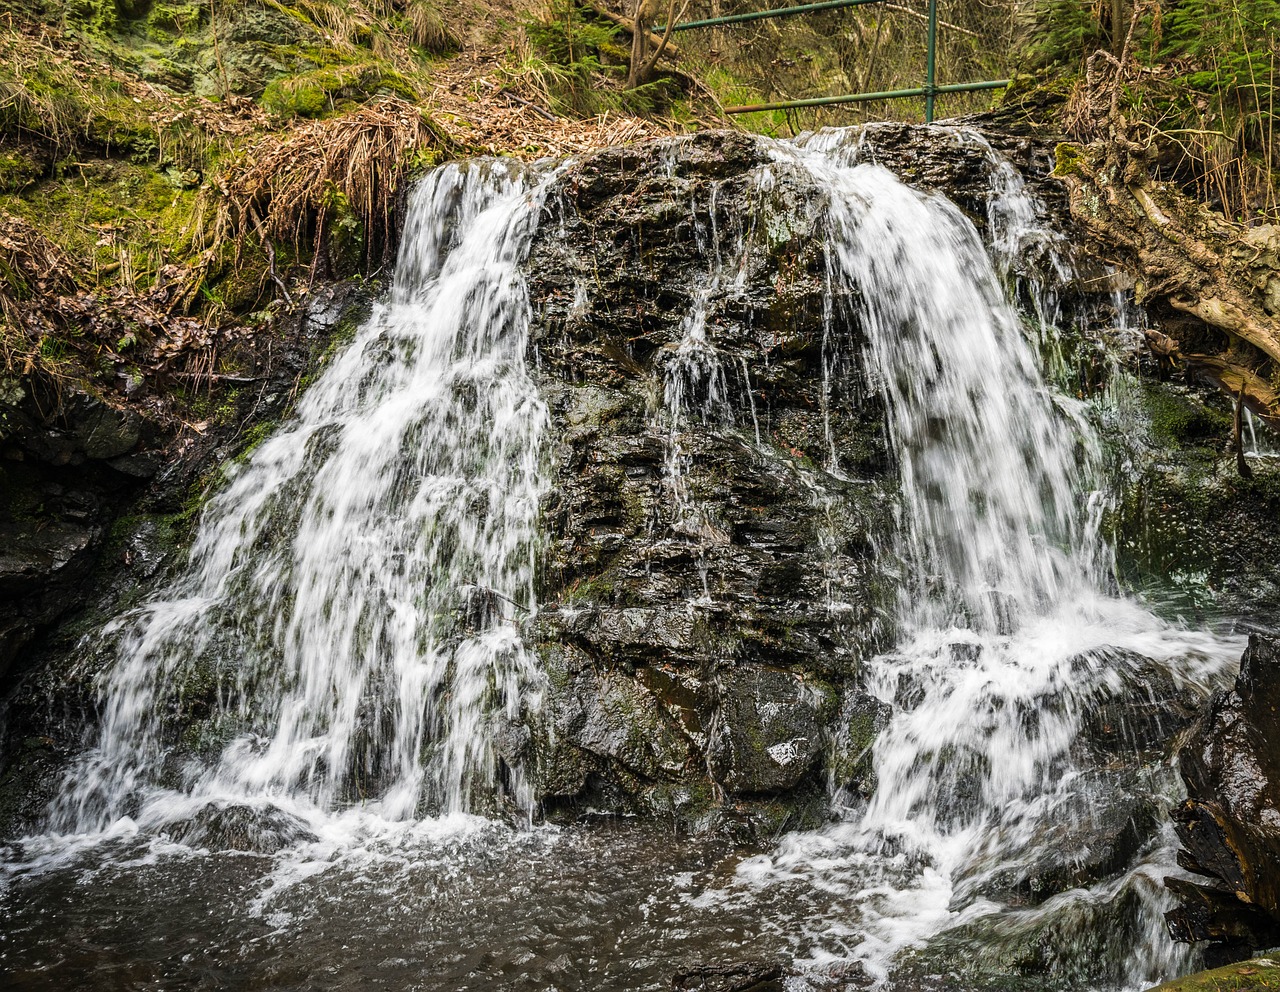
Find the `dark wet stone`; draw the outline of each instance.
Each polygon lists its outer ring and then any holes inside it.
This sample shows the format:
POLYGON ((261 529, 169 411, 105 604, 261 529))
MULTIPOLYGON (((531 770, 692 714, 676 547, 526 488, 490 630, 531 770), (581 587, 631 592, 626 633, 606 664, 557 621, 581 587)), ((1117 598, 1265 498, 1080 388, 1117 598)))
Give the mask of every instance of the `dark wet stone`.
POLYGON ((1140 662, 1137 666, 1124 671, 1120 686, 1104 691, 1085 713, 1081 733, 1090 748, 1103 759, 1133 760, 1146 756, 1166 754, 1176 736, 1194 722, 1204 701, 1203 694, 1190 687, 1181 686, 1166 672, 1153 665, 1140 662))
POLYGON ((729 790, 739 793, 780 792, 798 785, 817 763, 823 748, 823 710, 833 710, 832 702, 823 691, 807 684, 794 673, 771 669, 759 668, 736 671, 722 682, 717 719, 708 748, 708 757, 719 779, 729 790))
POLYGON ((82 447, 85 456, 94 459, 111 459, 126 454, 135 448, 141 438, 142 426, 141 418, 130 410, 116 410, 99 403, 89 406, 77 419, 73 435, 82 447))
POLYGON ((1209 881, 1169 879, 1167 884, 1182 898, 1182 906, 1168 914, 1171 933, 1180 941, 1213 941, 1218 958, 1244 957, 1253 952, 1280 944, 1280 790, 1280 740, 1275 733, 1280 707, 1280 641, 1254 634, 1250 639, 1234 687, 1215 695, 1179 753, 1181 771, 1189 796, 1172 814, 1183 850, 1179 852, 1179 866, 1209 881))
MULTIPOLYGON (((1204 384, 1156 381, 1145 377, 1135 397, 1143 409, 1140 423, 1125 425, 1125 436, 1112 439, 1132 462, 1131 477, 1109 517, 1119 572, 1126 585, 1144 590, 1152 600, 1171 604, 1181 616, 1192 619, 1238 616, 1266 630, 1280 605, 1280 578, 1274 565, 1280 555, 1280 462, 1273 458, 1248 459, 1252 476, 1242 477, 1231 454, 1234 413, 1228 398, 1204 384)), ((1258 431, 1264 447, 1273 435, 1259 424, 1258 431)))
POLYGON ((554 187, 530 256, 533 364, 550 409, 555 475, 545 502, 544 608, 537 631, 546 658, 567 642, 582 660, 578 673, 550 691, 560 727, 569 713, 579 721, 541 756, 559 791, 573 783, 627 797, 663 781, 727 801, 806 788, 820 771, 828 735, 837 729, 839 692, 858 683, 861 661, 883 643, 887 630, 876 535, 888 531, 894 482, 884 444, 881 403, 865 385, 857 326, 845 321, 833 335, 824 326, 825 261, 817 222, 823 193, 801 170, 773 163, 774 183, 764 194, 753 177, 769 156, 755 138, 738 134, 709 134, 598 152, 566 171, 554 187), (710 282, 718 261, 743 267, 740 282, 723 278, 706 301, 706 327, 718 357, 724 392, 703 417, 707 382, 689 382, 695 398, 687 419, 674 426, 664 410, 669 370, 700 284, 710 282), (630 702, 664 760, 639 755, 589 698, 594 690, 630 702), (669 474, 673 428, 683 456, 682 498, 698 512, 682 511, 669 474), (827 465, 833 445, 841 472, 827 465), (805 697, 796 686, 824 686, 805 697))
POLYGON ((217 851, 236 851, 271 854, 285 848, 316 841, 317 837, 301 819, 274 807, 256 808, 241 804, 219 805, 211 803, 184 824, 176 825, 169 831, 175 839, 189 846, 217 851))
POLYGON ((671 987, 676 992, 783 992, 784 971, 781 964, 753 960, 719 965, 701 965, 673 977, 671 987))

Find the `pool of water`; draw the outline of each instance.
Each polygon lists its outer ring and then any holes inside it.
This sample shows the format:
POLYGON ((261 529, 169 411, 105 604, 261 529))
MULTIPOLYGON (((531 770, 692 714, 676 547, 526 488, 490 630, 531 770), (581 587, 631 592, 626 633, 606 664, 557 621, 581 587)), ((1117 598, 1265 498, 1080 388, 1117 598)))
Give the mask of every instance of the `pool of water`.
POLYGON ((766 849, 736 846, 722 839, 681 837, 655 826, 614 819, 569 827, 520 829, 464 815, 404 825, 351 810, 272 854, 194 847, 137 832, 125 820, 106 836, 30 840, 8 851, 0 904, 0 965, 15 990, 215 989, 578 990, 670 990, 674 976, 699 965, 762 959, 784 964, 787 989, 868 988, 890 954, 904 960, 893 988, 1118 987, 1089 972, 1090 959, 1101 960, 1107 940, 1133 940, 1132 928, 1145 926, 1125 905, 1128 888, 1157 888, 1172 851, 1159 847, 1122 879, 1101 888, 1067 893, 1039 907, 1015 910, 979 899, 938 919, 920 913, 939 904, 931 887, 948 884, 890 849, 874 855, 849 842, 850 823, 784 837, 766 849), (911 951, 931 930, 943 933, 930 952, 911 951))

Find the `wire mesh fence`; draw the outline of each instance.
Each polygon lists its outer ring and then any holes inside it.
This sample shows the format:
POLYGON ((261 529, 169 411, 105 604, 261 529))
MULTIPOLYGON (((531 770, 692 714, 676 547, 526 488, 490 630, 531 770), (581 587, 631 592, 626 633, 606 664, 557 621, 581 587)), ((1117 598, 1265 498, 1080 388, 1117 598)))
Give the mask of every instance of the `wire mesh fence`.
MULTIPOLYGON (((702 96, 741 116, 741 123, 754 130, 783 132, 880 119, 917 121, 925 119, 929 0, 866 0, 811 4, 788 16, 755 18, 724 24, 725 18, 797 5, 757 0, 692 0, 683 7, 669 6, 677 21, 668 43, 677 45, 676 65, 703 85, 702 96), (916 95, 831 103, 830 97, 896 93, 917 90, 916 95), (744 112, 744 108, 812 100, 812 105, 744 112)), ((936 118, 954 116, 990 107, 995 97, 993 89, 954 93, 957 84, 1003 80, 1010 72, 1019 3, 939 2, 936 61, 936 118)))

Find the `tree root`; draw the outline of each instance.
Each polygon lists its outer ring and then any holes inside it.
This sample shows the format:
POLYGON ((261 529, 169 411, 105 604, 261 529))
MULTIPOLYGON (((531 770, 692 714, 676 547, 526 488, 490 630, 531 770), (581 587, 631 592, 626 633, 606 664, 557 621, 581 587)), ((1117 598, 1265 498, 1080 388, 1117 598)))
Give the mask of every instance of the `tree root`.
POLYGON ((1280 321, 1276 320, 1280 307, 1280 229, 1273 227, 1246 228, 1214 213, 1173 186, 1151 180, 1144 159, 1113 143, 1102 141, 1082 150, 1060 145, 1059 164, 1068 187, 1071 214, 1091 236, 1102 257, 1138 276, 1137 303, 1165 303, 1203 326, 1192 337, 1200 343, 1207 328, 1220 345, 1210 355, 1177 329, 1147 336, 1154 352, 1172 362, 1185 364, 1275 426, 1280 428, 1280 321))

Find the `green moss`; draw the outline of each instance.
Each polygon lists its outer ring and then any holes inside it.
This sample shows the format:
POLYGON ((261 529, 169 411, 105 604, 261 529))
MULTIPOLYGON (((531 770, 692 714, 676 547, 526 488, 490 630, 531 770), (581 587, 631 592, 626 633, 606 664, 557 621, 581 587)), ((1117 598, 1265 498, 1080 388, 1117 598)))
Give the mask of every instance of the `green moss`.
POLYGON ((365 255, 366 241, 364 225, 358 213, 352 207, 347 196, 331 184, 326 190, 325 198, 329 213, 328 223, 330 258, 336 272, 341 274, 358 272, 365 255))
POLYGON ((116 0, 68 0, 65 9, 67 19, 70 24, 98 32, 107 33, 114 31, 119 25, 120 18, 116 0))
POLYGON ((561 594, 561 602, 565 604, 609 604, 613 602, 615 587, 613 577, 606 572, 598 575, 577 580, 561 594))
POLYGON ((146 17, 146 21, 150 36, 163 40, 188 32, 202 25, 208 12, 208 6, 194 3, 155 3, 146 17))
POLYGON ((243 446, 235 459, 239 462, 245 462, 259 446, 269 438, 279 425, 275 420, 263 420, 253 425, 241 434, 239 440, 243 446))
POLYGON ((1265 990, 1280 990, 1280 962, 1269 958, 1261 958, 1194 974, 1162 984, 1150 992, 1261 992, 1265 990))
POLYGON ((20 193, 35 184, 41 177, 43 169, 40 163, 19 149, 0 150, 0 194, 20 193))
POLYGON ((387 66, 376 63, 357 63, 337 66, 324 66, 308 72, 272 80, 263 92, 261 103, 268 110, 282 116, 319 117, 338 109, 344 104, 363 102, 380 93, 390 93, 416 102, 419 96, 417 90, 404 76, 387 66))
POLYGON ((1219 447, 1230 438, 1233 428, 1233 417, 1229 411, 1208 406, 1198 399, 1177 391, 1165 384, 1156 382, 1143 383, 1144 403, 1148 413, 1154 438, 1158 443, 1173 445, 1182 448, 1208 446, 1219 447))
POLYGON ((97 272, 104 283, 119 277, 127 260, 129 277, 142 287, 148 286, 157 269, 166 262, 183 260, 191 251, 189 231, 196 207, 196 191, 175 188, 173 181, 155 169, 105 158, 63 165, 61 174, 33 185, 20 195, 0 195, 0 209, 29 221, 71 256, 97 272))
POLYGON ((1086 155, 1078 146, 1065 142, 1057 144, 1054 151, 1055 163, 1052 175, 1060 178, 1079 173, 1080 162, 1086 159, 1086 155))

